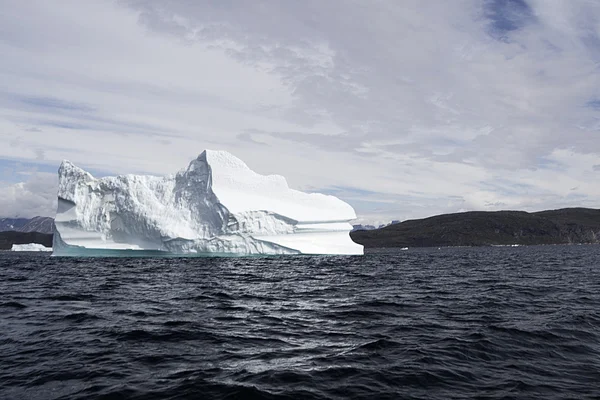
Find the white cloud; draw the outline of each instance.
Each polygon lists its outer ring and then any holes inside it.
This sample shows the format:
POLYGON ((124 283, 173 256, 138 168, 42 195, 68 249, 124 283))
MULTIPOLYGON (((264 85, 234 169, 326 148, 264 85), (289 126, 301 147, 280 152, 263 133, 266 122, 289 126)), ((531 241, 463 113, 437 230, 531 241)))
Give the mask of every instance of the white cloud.
POLYGON ((126 172, 170 173, 179 169, 206 147, 232 151, 260 173, 282 173, 295 188, 321 190, 342 187, 352 189, 338 193, 356 207, 361 220, 405 219, 464 209, 534 209, 573 205, 600 206, 596 185, 600 160, 600 105, 600 3, 588 1, 513 0, 404 1, 321 1, 285 2, 262 0, 235 3, 146 0, 105 2, 67 0, 57 2, 2 2, 0 53, 0 141, 0 159, 29 161, 55 167, 65 157, 85 167, 113 173, 126 172))
POLYGON ((30 218, 36 216, 54 216, 56 211, 57 202, 56 198, 57 190, 57 185, 56 178, 53 174, 41 173, 32 173, 26 181, 14 184, 8 184, 4 182, 0 182, 0 204, 1 216, 24 218, 30 218))

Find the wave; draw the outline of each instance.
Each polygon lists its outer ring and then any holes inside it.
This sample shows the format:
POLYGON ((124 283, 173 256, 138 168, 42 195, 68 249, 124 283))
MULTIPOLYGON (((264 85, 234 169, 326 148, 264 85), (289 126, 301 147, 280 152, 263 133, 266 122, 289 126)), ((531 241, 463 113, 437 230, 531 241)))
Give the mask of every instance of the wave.
POLYGON ((0 260, 0 315, 0 352, 5 368, 0 368, 0 399, 75 399, 102 398, 175 399, 201 397, 215 399, 358 399, 511 398, 597 398, 600 375, 600 291, 600 269, 593 267, 600 258, 600 246, 548 246, 541 248, 466 249, 424 250, 370 255, 362 258, 314 257, 221 260, 207 259, 61 259, 18 254, 0 260))

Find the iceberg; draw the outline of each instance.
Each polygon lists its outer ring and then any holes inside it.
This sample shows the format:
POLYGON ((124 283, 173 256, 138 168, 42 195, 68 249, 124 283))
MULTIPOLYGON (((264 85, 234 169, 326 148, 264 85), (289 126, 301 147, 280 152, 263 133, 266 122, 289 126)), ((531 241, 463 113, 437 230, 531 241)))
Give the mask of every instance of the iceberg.
POLYGON ((59 169, 58 205, 53 243, 54 255, 127 256, 165 255, 208 256, 282 255, 303 254, 329 254, 350 255, 363 254, 363 246, 352 241, 348 233, 352 230, 351 221, 357 217, 353 208, 336 197, 317 193, 306 193, 289 188, 284 177, 277 175, 261 175, 251 170, 245 163, 228 152, 205 150, 186 169, 167 177, 132 175, 97 178, 68 161, 63 161, 59 169))
POLYGON ((50 252, 54 250, 51 248, 46 247, 43 245, 35 243, 31 243, 27 244, 13 244, 11 250, 11 251, 20 252, 50 252))

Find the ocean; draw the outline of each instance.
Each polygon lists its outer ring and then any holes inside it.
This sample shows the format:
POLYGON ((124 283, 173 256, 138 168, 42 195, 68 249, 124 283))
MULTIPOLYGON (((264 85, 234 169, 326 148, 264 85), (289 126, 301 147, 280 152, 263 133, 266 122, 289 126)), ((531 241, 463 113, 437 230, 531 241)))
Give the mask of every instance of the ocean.
POLYGON ((30 253, 0 253, 0 399, 463 399, 572 399, 600 398, 600 245, 578 246, 552 246, 383 250, 360 257, 307 256, 250 258, 98 259, 62 258, 30 253))

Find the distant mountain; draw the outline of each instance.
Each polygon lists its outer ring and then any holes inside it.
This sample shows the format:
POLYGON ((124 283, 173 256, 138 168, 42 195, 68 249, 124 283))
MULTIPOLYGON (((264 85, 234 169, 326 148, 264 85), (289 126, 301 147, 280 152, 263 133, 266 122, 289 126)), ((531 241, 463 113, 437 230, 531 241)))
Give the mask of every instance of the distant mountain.
POLYGON ((21 218, 0 218, 0 232, 5 231, 16 231, 29 222, 29 219, 21 218))
POLYGON ((23 218, 0 218, 0 232, 10 231, 25 232, 37 232, 49 234, 53 233, 53 227, 54 219, 50 217, 38 217, 40 216, 29 219, 23 218))
POLYGON ((400 223, 400 221, 398 220, 394 220, 387 224, 381 224, 377 227, 373 225, 364 225, 360 224, 354 225, 352 231, 365 230, 372 230, 385 227, 394 224, 400 223))
POLYGON ((39 216, 31 219, 23 226, 18 230, 21 232, 33 232, 48 233, 53 233, 54 219, 50 217, 39 217, 39 216))
POLYGON ((358 225, 353 225, 353 227, 352 231, 365 230, 373 230, 378 228, 373 225, 368 225, 356 224, 358 225))
POLYGON ((368 248, 383 247, 421 247, 506 245, 519 244, 524 245, 582 243, 600 243, 600 209, 570 208, 530 213, 518 211, 470 212, 440 215, 418 220, 410 220, 373 230, 358 230, 351 233, 351 238, 356 242, 368 248))

